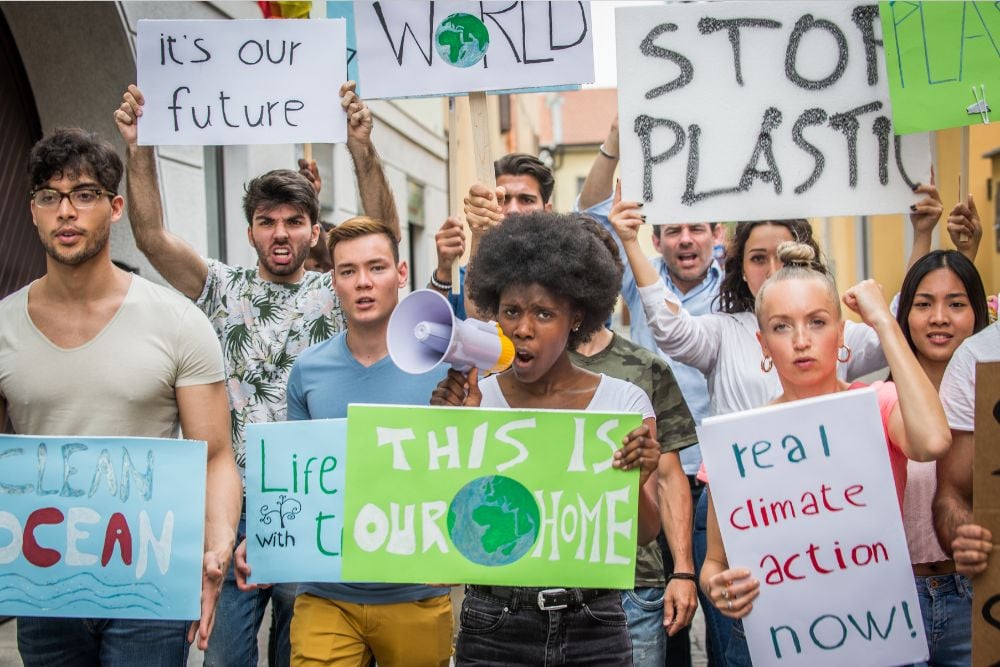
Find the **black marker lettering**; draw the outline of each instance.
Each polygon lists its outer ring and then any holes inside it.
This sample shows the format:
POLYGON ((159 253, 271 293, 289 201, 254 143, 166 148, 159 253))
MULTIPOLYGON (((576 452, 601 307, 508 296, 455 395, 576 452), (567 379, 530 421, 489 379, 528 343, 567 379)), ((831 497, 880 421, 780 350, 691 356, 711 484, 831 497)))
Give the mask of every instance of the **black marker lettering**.
POLYGON ((680 151, 684 144, 684 132, 682 127, 672 120, 655 118, 645 115, 640 115, 635 119, 634 130, 639 138, 642 149, 643 159, 643 200, 647 202, 652 201, 653 197, 652 180, 652 167, 668 159, 680 151), (675 141, 671 147, 658 155, 653 155, 651 147, 651 136, 654 129, 659 126, 666 126, 675 133, 675 141))
POLYGON ((417 39, 409 23, 405 21, 398 48, 396 46, 389 31, 382 9, 382 2, 375 2, 373 6, 380 24, 399 65, 402 65, 406 36, 408 32, 429 67, 432 63, 434 50, 433 45, 435 24, 434 19, 434 13, 435 7, 434 2, 429 2, 428 31, 427 49, 426 51, 417 39))
POLYGON ((221 104, 221 111, 225 124, 231 127, 240 127, 237 125, 235 125, 229 122, 226 112, 225 103, 226 100, 232 98, 230 96, 226 96, 223 91, 220 91, 219 97, 221 104))
POLYGON ((888 184, 888 167, 889 137, 891 133, 891 122, 889 118, 885 116, 879 116, 873 121, 872 132, 877 137, 878 149, 878 175, 880 184, 884 186, 888 184))
POLYGON ((739 190, 748 191, 756 179, 773 183, 776 194, 780 195, 782 191, 782 183, 780 173, 773 152, 773 143, 771 133, 782 123, 782 114, 776 107, 769 107, 765 111, 757 141, 752 154, 742 174, 739 184, 739 190), (762 155, 765 159, 768 168, 764 170, 757 169, 757 165, 762 155))
POLYGON ((852 20, 860 31, 863 40, 866 63, 867 81, 869 85, 875 85, 878 80, 878 72, 876 46, 883 46, 883 40, 875 38, 874 27, 875 21, 879 20, 878 5, 862 5, 855 7, 852 11, 852 20))
POLYGON ((691 124, 688 129, 688 135, 689 149, 686 175, 685 190, 681 200, 683 204, 690 206, 709 197, 738 192, 739 188, 735 187, 727 188, 721 188, 700 193, 695 192, 696 184, 699 172, 699 138, 701 130, 697 124, 691 124))
POLYGON ((180 86, 173 91, 172 98, 172 104, 168 108, 173 114, 175 132, 179 131, 179 126, 177 116, 177 111, 181 108, 177 103, 177 99, 179 92, 183 90, 189 93, 191 92, 189 87, 184 86, 180 86))
POLYGON ((174 63, 179 64, 185 64, 176 58, 173 52, 173 44, 177 42, 176 38, 169 36, 167 38, 167 48, 169 56, 174 63))
POLYGON ((243 64, 254 65, 260 62, 263 57, 263 48, 260 43, 259 43, 254 40, 249 40, 243 44, 242 44, 238 52, 238 57, 243 64), (256 58, 252 61, 245 59, 244 54, 245 49, 251 44, 256 47, 256 58))
MULTIPOLYGON (((480 18, 484 24, 487 17, 494 23, 503 35, 506 40, 517 63, 522 63, 521 58, 517 51, 516 47, 510 36, 494 15, 503 14, 515 8, 520 3, 516 2, 512 2, 509 6, 499 10, 488 13, 480 2, 480 18)), ((488 56, 484 55, 482 60, 484 68, 488 68, 488 56)))
POLYGON ((204 38, 195 38, 193 41, 194 46, 200 51, 204 54, 204 58, 197 60, 192 60, 191 63, 199 63, 206 62, 211 59, 211 53, 200 44, 204 42, 204 38))
MULTIPOLYGON (((554 58, 545 58, 533 59, 528 57, 526 52, 527 44, 526 27, 527 23, 525 15, 525 2, 520 2, 521 16, 521 26, 522 48, 522 56, 524 64, 529 64, 554 61, 554 58)), ((550 43, 551 41, 551 2, 549 6, 550 22, 550 43)))
POLYGON ((799 87, 808 90, 821 90, 834 84, 842 75, 846 68, 848 55, 846 38, 841 30, 833 23, 824 19, 816 20, 809 14, 805 14, 796 23, 789 40, 786 52, 785 69, 787 78, 799 87), (838 46, 838 60, 834 70, 828 77, 820 80, 814 80, 806 79, 798 74, 796 66, 797 53, 801 40, 805 33, 814 28, 825 29, 835 38, 838 46))
POLYGON ((795 194, 802 194, 811 188, 822 174, 825 166, 825 157, 819 149, 804 138, 802 131, 807 126, 821 125, 826 123, 828 117, 826 112, 819 108, 812 108, 804 111, 796 121, 793 126, 792 134, 794 143, 812 156, 814 160, 814 168, 808 179, 794 189, 795 194))
POLYGON ((304 103, 300 100, 293 99, 285 101, 284 105, 284 114, 286 123, 290 126, 297 127, 298 125, 290 120, 289 115, 289 111, 301 111, 304 107, 304 103), (293 104, 298 105, 293 107, 293 104))
POLYGON ((645 95, 646 99, 653 99, 671 91, 682 87, 690 83, 693 78, 693 65, 687 58, 678 53, 653 44, 653 40, 663 33, 677 31, 677 25, 672 23, 664 23, 654 27, 641 42, 640 51, 645 56, 668 59, 675 63, 680 69, 680 73, 677 78, 668 83, 648 91, 645 95))
POLYGON ((830 117, 829 124, 832 128, 837 129, 845 135, 847 141, 849 168, 849 187, 856 187, 857 181, 857 134, 859 126, 858 115, 880 110, 882 106, 881 102, 876 101, 865 105, 860 106, 843 113, 834 114, 830 117))
POLYGON ((553 26, 553 15, 552 10, 553 4, 551 1, 548 8, 549 16, 549 46, 550 50, 555 51, 567 49, 576 46, 582 42, 588 33, 588 24, 585 10, 582 2, 578 1, 577 4, 579 8, 582 24, 582 30, 580 36, 576 41, 569 44, 562 44, 558 45, 554 43, 553 26))
POLYGON ((740 47, 740 29, 744 27, 751 28, 766 28, 773 29, 780 28, 782 24, 776 20, 747 18, 729 19, 719 19, 704 17, 699 20, 698 27, 701 34, 706 35, 725 29, 728 33, 728 37, 733 52, 735 75, 737 83, 742 86, 744 82, 742 77, 740 47))
POLYGON ((901 136, 895 134, 894 139, 894 145, 895 159, 897 170, 903 180, 911 190, 917 187, 917 183, 910 179, 904 168, 902 161, 901 136))

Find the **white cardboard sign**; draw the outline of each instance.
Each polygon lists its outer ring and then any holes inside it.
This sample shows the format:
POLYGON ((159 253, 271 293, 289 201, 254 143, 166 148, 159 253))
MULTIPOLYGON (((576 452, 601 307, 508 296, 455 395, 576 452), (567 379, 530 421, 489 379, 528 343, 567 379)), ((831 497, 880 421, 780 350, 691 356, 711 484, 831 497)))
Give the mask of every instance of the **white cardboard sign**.
POLYGON ((138 22, 138 85, 147 100, 138 127, 138 142, 143 145, 223 145, 228 144, 331 143, 346 142, 346 118, 340 106, 339 92, 346 59, 346 24, 344 20, 144 20, 138 22))
POLYGON ((776 2, 701 2, 616 9, 616 28, 623 199, 645 201, 644 212, 652 223, 725 221, 906 212, 917 199, 910 189, 917 182, 930 182, 930 155, 927 134, 893 137, 889 94, 881 43, 881 27, 876 3, 796 1, 776 2))
POLYGON ((698 431, 716 512, 731 567, 747 567, 761 583, 759 597, 743 621, 754 665, 837 667, 845 665, 889 666, 923 661, 927 656, 927 647, 882 424, 874 389, 859 389, 705 420, 698 431))
POLYGON ((462 94, 472 91, 506 90, 590 83, 594 80, 593 30, 589 2, 518 2, 496 1, 477 2, 409 0, 405 2, 354 2, 360 78, 364 81, 364 94, 367 99, 462 94))

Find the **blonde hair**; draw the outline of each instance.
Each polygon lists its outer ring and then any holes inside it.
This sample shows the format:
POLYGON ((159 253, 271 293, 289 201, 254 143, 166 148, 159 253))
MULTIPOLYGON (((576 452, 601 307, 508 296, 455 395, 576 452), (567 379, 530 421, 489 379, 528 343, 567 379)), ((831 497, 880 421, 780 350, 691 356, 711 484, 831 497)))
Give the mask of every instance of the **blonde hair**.
POLYGON ((387 224, 379 220, 366 216, 355 216, 338 225, 329 231, 327 242, 330 253, 331 263, 333 259, 335 246, 340 242, 376 234, 384 235, 389 241, 395 262, 399 263, 399 242, 392 228, 387 224))
POLYGON ((759 322, 763 310, 766 291, 775 282, 794 280, 817 280, 822 282, 826 288, 831 300, 835 306, 838 317, 842 316, 839 295, 833 277, 818 258, 815 249, 807 244, 794 241, 784 241, 777 247, 777 256, 784 266, 764 282, 758 291, 755 301, 755 313, 759 322))

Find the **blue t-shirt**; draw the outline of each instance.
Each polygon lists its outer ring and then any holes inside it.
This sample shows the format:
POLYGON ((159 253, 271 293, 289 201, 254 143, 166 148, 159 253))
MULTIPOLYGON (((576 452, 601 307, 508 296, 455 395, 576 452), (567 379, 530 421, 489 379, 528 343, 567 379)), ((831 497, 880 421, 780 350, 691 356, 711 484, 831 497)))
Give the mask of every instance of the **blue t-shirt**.
MULTIPOLYGON (((648 325, 635 277, 627 260, 624 264, 621 292, 628 307, 631 320, 630 331, 631 341, 657 354, 668 362, 693 417, 699 425, 709 413, 709 400, 707 382, 703 374, 695 368, 673 360, 659 349, 648 325)), ((661 255, 650 260, 668 288, 677 295, 685 309, 693 315, 701 315, 717 311, 717 297, 723 275, 717 261, 713 260, 703 282, 685 293, 681 293, 672 282, 665 261, 661 255)), ((618 245, 621 256, 625 257, 624 249, 608 217, 613 203, 613 196, 581 212, 593 218, 608 230, 618 245)), ((693 475, 697 473, 702 460, 699 446, 692 446, 680 451, 681 463, 686 474, 693 475)))
POLYGON ((467 316, 465 308, 465 302, 464 285, 466 277, 466 267, 462 265, 459 269, 459 294, 450 293, 446 296, 449 302, 455 315, 458 319, 465 320, 467 316))
MULTIPOLYGON (((421 375, 411 375, 400 370, 387 356, 367 368, 358 362, 347 347, 345 331, 335 337, 313 346, 301 353, 290 372, 287 389, 287 420, 346 418, 348 403, 363 403, 406 405, 428 405, 433 390, 448 370, 442 366, 421 375)), ((300 583, 297 594, 307 593, 324 598, 359 604, 384 604, 420 600, 450 593, 448 588, 420 585, 361 583, 300 583)))

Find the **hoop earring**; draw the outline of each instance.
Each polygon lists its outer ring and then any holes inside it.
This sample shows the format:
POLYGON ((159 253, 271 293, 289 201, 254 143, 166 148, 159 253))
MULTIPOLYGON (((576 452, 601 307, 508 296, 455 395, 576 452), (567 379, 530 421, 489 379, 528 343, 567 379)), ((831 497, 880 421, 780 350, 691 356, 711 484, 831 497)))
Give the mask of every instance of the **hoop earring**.
POLYGON ((851 359, 852 355, 852 351, 850 347, 845 344, 838 349, 838 353, 837 358, 840 363, 847 363, 851 359), (841 351, 847 351, 843 358, 841 358, 841 351))
POLYGON ((768 373, 772 370, 773 366, 773 359, 769 356, 765 356, 760 363, 760 368, 763 373, 768 373))

